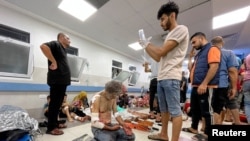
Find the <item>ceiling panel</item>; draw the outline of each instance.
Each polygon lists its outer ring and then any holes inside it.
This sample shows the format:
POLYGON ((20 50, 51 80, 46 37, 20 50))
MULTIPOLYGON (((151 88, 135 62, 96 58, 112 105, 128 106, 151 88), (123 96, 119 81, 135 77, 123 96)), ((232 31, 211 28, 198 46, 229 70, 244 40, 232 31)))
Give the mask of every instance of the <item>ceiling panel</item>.
MULTIPOLYGON (((0 0, 1 4, 24 13, 25 14, 29 14, 38 19, 49 24, 57 25, 66 29, 73 31, 82 37, 86 37, 103 45, 131 58, 139 61, 143 61, 141 57, 142 51, 135 51, 128 47, 128 44, 138 40, 138 29, 143 28, 147 36, 153 36, 152 43, 160 46, 163 42, 162 35, 167 34, 160 26, 160 22, 157 18, 157 13, 161 5, 169 1, 167 0, 110 0, 104 5, 91 17, 87 21, 82 22, 77 19, 70 16, 66 13, 58 9, 57 6, 62 0, 0 0)), ((249 17, 247 22, 219 29, 215 30, 212 30, 212 17, 244 6, 250 5, 250 0, 174 0, 180 6, 180 12, 177 23, 187 25, 189 28, 190 36, 197 31, 205 32, 209 40, 214 36, 220 35, 224 36, 237 33, 237 37, 224 39, 227 40, 226 46, 231 49, 235 50, 244 46, 249 46, 250 44, 248 37, 250 37, 250 26, 249 17)))

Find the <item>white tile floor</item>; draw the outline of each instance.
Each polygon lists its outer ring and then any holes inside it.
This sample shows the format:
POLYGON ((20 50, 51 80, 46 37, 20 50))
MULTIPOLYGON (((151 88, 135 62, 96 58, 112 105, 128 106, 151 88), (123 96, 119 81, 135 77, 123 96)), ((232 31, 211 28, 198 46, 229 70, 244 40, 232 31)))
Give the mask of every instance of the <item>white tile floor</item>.
MULTIPOLYGON (((63 129, 64 133, 64 134, 59 136, 55 136, 47 134, 39 135, 36 139, 36 141, 71 141, 76 138, 82 136, 83 134, 87 134, 91 136, 93 136, 91 130, 90 123, 87 123, 85 124, 69 128, 67 128, 63 129)), ((150 132, 138 131, 140 130, 133 129, 134 132, 136 137, 136 141, 151 141, 146 137, 150 134, 151 134, 150 132)), ((185 132, 181 132, 181 136, 180 141, 191 141, 191 138, 194 134, 189 133, 185 132)), ((183 122, 183 127, 190 127, 190 120, 188 120, 183 122)), ((172 124, 173 123, 169 122, 169 136, 171 139, 171 132, 172 124)), ((149 110, 148 109, 144 109, 144 110, 139 111, 142 112, 148 113, 149 110)), ((160 128, 160 126, 156 125, 153 126, 160 128)), ((155 131, 152 133, 156 133, 159 131, 155 131)))

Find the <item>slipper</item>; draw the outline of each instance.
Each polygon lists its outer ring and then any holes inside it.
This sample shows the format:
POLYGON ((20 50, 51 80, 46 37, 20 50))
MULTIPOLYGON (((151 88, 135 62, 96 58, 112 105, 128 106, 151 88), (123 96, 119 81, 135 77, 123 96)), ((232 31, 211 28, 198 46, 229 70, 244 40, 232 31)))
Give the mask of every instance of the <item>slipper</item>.
POLYGON ((65 133, 57 128, 55 128, 55 129, 51 131, 47 131, 46 134, 57 135, 61 135, 65 133))
POLYGON ((192 139, 196 141, 208 141, 208 138, 202 134, 197 134, 193 136, 192 139))
POLYGON ((63 124, 58 124, 58 128, 67 128, 67 125, 63 124))
POLYGON ((182 128, 182 131, 194 134, 198 134, 199 133, 194 133, 193 131, 188 128, 182 128))
POLYGON ((162 141, 168 141, 168 139, 161 138, 159 135, 160 134, 150 134, 152 135, 148 135, 148 139, 162 141))

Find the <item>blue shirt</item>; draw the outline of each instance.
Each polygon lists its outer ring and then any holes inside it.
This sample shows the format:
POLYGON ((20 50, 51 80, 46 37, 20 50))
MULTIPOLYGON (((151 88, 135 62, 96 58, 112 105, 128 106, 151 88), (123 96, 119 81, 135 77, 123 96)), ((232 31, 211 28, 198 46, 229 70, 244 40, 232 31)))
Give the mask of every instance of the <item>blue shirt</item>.
POLYGON ((219 88, 225 88, 229 86, 229 74, 228 69, 232 67, 234 67, 238 68, 239 66, 239 64, 236 58, 236 56, 231 50, 227 50, 222 48, 221 50, 222 58, 221 56, 220 71, 219 88))

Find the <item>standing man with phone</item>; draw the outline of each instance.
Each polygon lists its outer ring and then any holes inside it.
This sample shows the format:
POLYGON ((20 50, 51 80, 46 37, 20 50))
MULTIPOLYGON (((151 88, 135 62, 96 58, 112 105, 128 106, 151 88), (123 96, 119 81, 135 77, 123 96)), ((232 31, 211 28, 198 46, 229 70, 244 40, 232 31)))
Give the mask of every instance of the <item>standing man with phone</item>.
POLYGON ((182 124, 182 112, 180 102, 180 83, 182 75, 182 64, 186 54, 188 46, 189 35, 188 28, 183 25, 178 25, 177 21, 177 17, 179 12, 179 7, 175 2, 171 1, 163 5, 162 5, 158 12, 157 18, 160 20, 161 26, 164 31, 169 31, 169 32, 162 46, 161 47, 157 47, 150 43, 148 39, 140 40, 140 44, 144 47, 146 51, 155 61, 159 62, 159 70, 157 78, 158 80, 157 89, 159 104, 162 120, 162 128, 159 134, 153 134, 148 136, 149 139, 158 140, 162 140, 166 141, 170 140, 168 134, 168 122, 171 115, 173 125, 172 128, 172 137, 171 141, 178 141, 180 135, 182 124))

